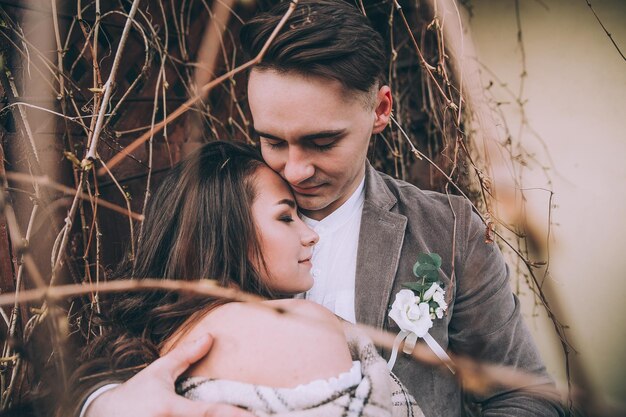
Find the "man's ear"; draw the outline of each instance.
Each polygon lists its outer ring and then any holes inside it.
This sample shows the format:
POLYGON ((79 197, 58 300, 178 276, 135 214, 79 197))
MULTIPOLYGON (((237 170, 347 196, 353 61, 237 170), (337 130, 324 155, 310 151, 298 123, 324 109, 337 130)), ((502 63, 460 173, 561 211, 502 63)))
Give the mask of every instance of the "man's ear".
POLYGON ((376 102, 376 106, 374 110, 375 114, 375 119, 372 133, 375 134, 380 133, 389 124, 393 101, 390 88, 386 85, 383 85, 377 92, 376 102))

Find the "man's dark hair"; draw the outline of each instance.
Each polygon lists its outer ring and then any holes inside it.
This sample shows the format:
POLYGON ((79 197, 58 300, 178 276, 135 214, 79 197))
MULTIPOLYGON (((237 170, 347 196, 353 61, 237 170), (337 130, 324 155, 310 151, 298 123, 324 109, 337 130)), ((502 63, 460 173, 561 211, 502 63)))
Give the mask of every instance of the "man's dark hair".
MULTIPOLYGON (((305 75, 312 75, 340 81, 346 89, 367 92, 382 79, 384 67, 386 60, 382 38, 372 27, 368 19, 356 8, 342 0, 300 0, 296 9, 269 48, 261 63, 254 67, 260 69, 270 69, 282 72, 293 72, 305 75)), ((257 55, 289 7, 290 2, 285 1, 277 5, 267 12, 257 15, 242 27, 240 38, 244 51, 250 58, 257 55)))

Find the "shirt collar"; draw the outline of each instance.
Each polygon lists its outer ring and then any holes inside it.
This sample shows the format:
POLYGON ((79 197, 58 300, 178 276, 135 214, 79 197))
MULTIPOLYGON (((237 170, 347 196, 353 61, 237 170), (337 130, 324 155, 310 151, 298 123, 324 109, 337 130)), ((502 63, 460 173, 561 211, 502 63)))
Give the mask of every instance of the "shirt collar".
POLYGON ((303 214, 300 214, 301 218, 309 227, 315 228, 322 226, 327 230, 335 230, 345 223, 355 213, 362 209, 365 195, 365 178, 363 178, 357 188, 350 197, 338 208, 322 220, 315 220, 308 217, 303 214))

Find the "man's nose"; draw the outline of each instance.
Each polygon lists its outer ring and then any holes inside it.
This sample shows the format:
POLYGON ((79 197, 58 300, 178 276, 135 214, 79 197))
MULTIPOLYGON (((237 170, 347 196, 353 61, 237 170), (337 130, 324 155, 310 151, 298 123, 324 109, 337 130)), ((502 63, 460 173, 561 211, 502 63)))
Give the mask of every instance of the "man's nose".
POLYGON ((285 165, 283 174, 285 179, 291 184, 298 185, 314 175, 315 169, 308 156, 301 150, 293 147, 289 149, 288 158, 285 165))

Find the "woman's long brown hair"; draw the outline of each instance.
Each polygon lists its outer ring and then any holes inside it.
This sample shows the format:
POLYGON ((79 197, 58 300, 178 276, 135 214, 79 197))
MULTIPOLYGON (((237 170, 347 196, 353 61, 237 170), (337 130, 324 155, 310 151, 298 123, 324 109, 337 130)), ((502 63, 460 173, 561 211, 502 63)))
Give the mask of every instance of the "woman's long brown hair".
MULTIPOLYGON (((255 260, 263 260, 251 212, 251 206, 255 196, 254 171, 264 164, 257 150, 251 146, 224 142, 211 142, 176 166, 167 174, 149 202, 141 232, 138 239, 135 259, 124 259, 113 277, 138 279, 147 278, 160 278, 182 280, 214 279, 224 286, 235 285, 242 290, 271 298, 272 294, 260 279, 255 260)), ((93 379, 86 376, 114 371, 118 373, 111 379, 124 379, 136 372, 137 368, 158 358, 160 347, 196 312, 209 310, 224 301, 177 292, 163 291, 110 294, 103 300, 98 321, 104 332, 84 348, 81 359, 82 365, 75 374, 76 397, 95 384, 93 379)))

